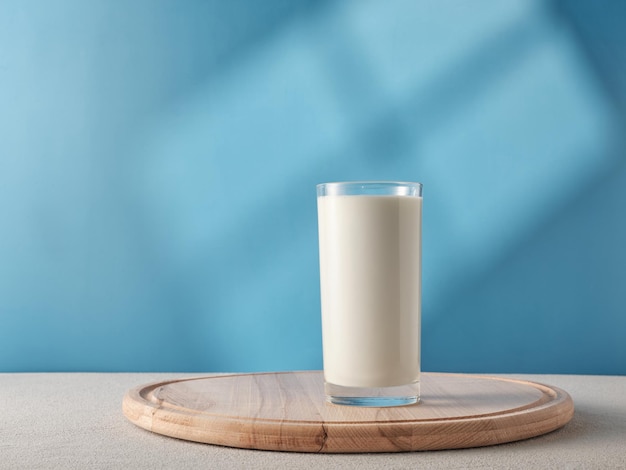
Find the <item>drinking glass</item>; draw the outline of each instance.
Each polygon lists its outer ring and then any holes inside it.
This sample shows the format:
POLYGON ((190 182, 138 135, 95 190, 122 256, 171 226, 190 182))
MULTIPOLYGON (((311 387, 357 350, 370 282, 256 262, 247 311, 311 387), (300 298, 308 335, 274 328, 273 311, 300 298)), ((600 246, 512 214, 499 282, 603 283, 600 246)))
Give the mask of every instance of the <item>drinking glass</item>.
POLYGON ((419 402, 421 297, 421 245, 422 185, 418 183, 389 181, 356 181, 318 184, 317 191, 324 376, 327 400, 334 404, 376 407, 406 405, 419 402))

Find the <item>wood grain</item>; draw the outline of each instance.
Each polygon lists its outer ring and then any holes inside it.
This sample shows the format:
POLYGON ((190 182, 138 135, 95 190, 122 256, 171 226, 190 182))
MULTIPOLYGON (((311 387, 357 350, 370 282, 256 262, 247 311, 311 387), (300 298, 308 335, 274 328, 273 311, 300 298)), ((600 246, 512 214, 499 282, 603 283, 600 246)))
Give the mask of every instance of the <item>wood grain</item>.
POLYGON ((527 381, 459 374, 422 373, 422 401, 419 405, 385 408, 363 408, 333 405, 325 401, 322 372, 308 371, 202 377, 143 385, 128 391, 123 401, 123 412, 131 422, 152 432, 187 440, 234 447, 269 450, 309 452, 390 452, 477 447, 515 441, 541 435, 564 426, 573 416, 574 406, 570 395, 558 388, 527 381))

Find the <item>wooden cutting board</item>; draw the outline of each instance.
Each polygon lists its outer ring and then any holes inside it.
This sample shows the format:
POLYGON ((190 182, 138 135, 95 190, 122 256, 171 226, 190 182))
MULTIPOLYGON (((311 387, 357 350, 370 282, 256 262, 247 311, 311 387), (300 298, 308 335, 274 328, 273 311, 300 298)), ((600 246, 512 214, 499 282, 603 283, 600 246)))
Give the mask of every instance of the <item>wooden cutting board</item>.
POLYGON ((325 401, 322 372, 310 371, 216 376, 169 381, 145 385, 129 390, 123 401, 123 412, 131 422, 149 431, 181 439, 227 446, 268 450, 310 452, 390 452, 478 447, 509 442, 537 436, 562 427, 572 418, 574 410, 573 400, 566 392, 555 387, 520 380, 457 374, 423 373, 421 379, 422 401, 416 405, 386 408, 365 408, 334 405, 325 401))

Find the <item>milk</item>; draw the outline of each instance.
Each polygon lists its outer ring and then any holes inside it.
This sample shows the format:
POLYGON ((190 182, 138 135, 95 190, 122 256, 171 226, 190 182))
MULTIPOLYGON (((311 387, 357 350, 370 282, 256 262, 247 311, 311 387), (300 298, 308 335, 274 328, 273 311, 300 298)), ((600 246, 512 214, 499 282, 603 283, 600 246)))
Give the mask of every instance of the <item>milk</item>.
POLYGON ((326 382, 347 387, 389 387, 419 382, 420 360, 421 266, 421 225, 422 197, 387 195, 326 195, 318 197, 318 211, 324 371, 326 382))

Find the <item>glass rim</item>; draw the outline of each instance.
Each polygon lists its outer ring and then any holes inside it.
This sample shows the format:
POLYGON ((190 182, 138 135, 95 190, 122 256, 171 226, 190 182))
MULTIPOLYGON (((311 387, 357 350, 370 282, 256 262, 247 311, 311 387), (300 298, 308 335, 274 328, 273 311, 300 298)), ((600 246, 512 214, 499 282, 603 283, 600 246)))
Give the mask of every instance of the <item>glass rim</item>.
POLYGON ((396 195, 413 196, 422 197, 422 183, 416 182, 412 182, 385 180, 361 180, 357 181, 331 182, 316 184, 317 196, 339 195, 396 195))

